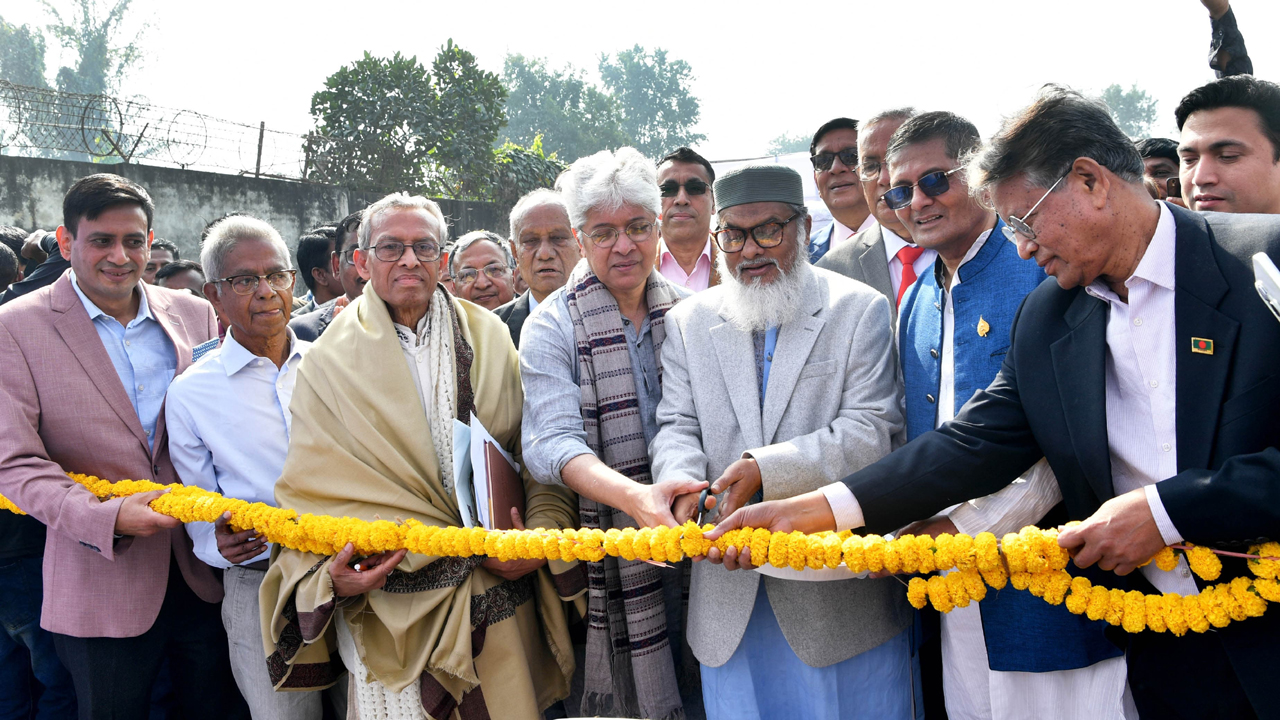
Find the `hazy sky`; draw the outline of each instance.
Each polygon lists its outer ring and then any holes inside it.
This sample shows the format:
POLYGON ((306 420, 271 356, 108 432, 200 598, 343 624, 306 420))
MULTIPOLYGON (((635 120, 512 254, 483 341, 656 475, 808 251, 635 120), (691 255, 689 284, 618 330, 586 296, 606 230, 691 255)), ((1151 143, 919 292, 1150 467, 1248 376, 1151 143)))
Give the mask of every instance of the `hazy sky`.
MULTIPOLYGON (((475 54, 483 67, 499 73, 507 52, 546 57, 556 66, 569 62, 594 74, 599 54, 632 46, 661 47, 693 66, 693 92, 703 102, 699 130, 709 138, 700 149, 714 160, 762 155, 769 140, 783 132, 809 134, 828 118, 842 115, 860 118, 891 105, 953 110, 973 120, 986 137, 997 128, 1001 117, 1026 104, 1039 85, 1053 81, 1097 92, 1111 83, 1137 84, 1158 98, 1162 133, 1174 134, 1173 109, 1183 93, 1214 78, 1207 64, 1209 17, 1198 0, 1075 0, 1053 3, 1022 0, 970 0, 722 2, 502 2, 491 0, 445 3, 224 0, 216 3, 134 0, 132 17, 149 21, 146 61, 124 88, 159 104, 294 132, 310 129, 309 100, 330 73, 368 51, 376 55, 416 54, 426 65, 448 38, 475 54)), ((1233 0, 1258 76, 1280 77, 1280 45, 1269 44, 1280 21, 1280 4, 1272 0, 1233 0)), ((2 14, 8 22, 44 24, 43 12, 35 0, 6 0, 2 14)))

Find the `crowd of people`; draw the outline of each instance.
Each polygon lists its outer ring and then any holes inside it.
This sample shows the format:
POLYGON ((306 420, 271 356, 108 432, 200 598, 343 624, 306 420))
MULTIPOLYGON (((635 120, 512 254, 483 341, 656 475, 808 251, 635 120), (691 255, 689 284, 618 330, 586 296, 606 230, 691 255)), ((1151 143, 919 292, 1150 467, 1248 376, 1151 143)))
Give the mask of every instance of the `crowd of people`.
MULTIPOLYGON (((656 718, 1276 718, 1270 688, 1280 617, 1264 616, 1201 635, 1125 634, 1011 587, 945 615, 910 607, 900 577, 776 568, 735 549, 686 562, 521 560, 387 553, 322 556, 275 545, 229 521, 183 524, 148 507, 161 491, 100 500, 65 473, 177 483, 316 515, 468 526, 482 522, 460 498, 474 471, 457 450, 464 428, 480 426, 517 461, 524 496, 508 527, 625 529, 703 522, 783 530, 972 535, 1059 526, 1077 572, 1109 587, 1194 596, 1203 587, 1182 559, 1172 571, 1143 563, 1164 547, 1186 541, 1228 548, 1280 534, 1280 325, 1254 290, 1253 254, 1280 260, 1280 85, 1226 71, 1248 61, 1228 10, 1215 16, 1215 56, 1225 77, 1190 91, 1175 110, 1180 138, 1130 140, 1096 99, 1050 84, 984 143, 973 123, 951 112, 890 108, 861 121, 838 117, 818 127, 809 146, 815 181, 833 222, 814 227, 798 173, 782 165, 751 165, 723 174, 686 146, 655 162, 629 147, 587 156, 513 206, 508 226, 451 238, 441 207, 426 197, 397 192, 287 244, 269 222, 235 210, 209 224, 196 263, 156 236, 148 190, 117 174, 90 174, 68 188, 56 232, 0 228, 0 492, 29 515, 0 514, 0 717, 5 718, 656 718)), ((1243 560, 1224 559, 1225 580, 1249 573, 1243 560)))

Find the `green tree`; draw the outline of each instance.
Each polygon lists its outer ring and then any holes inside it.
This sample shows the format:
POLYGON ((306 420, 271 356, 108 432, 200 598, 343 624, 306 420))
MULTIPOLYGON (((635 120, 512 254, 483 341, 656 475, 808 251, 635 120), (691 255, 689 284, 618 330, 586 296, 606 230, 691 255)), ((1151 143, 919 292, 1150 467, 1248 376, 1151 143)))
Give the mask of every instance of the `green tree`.
POLYGON ((622 128, 630 136, 635 147, 650 158, 659 158, 680 145, 694 145, 706 139, 704 135, 692 131, 700 116, 700 102, 688 91, 693 79, 691 66, 683 60, 668 59, 667 51, 660 48, 650 52, 637 44, 632 49, 620 51, 615 56, 601 55, 598 68, 604 85, 621 105, 623 116, 622 128))
POLYGON ((508 90, 507 109, 508 123, 505 138, 520 145, 531 145, 541 138, 540 145, 568 163, 604 149, 623 147, 631 143, 630 137, 622 130, 622 114, 618 102, 612 97, 584 79, 583 72, 568 65, 562 70, 551 70, 542 58, 530 58, 517 54, 508 54, 504 64, 503 81, 508 90))
POLYGON ((1119 84, 1113 84, 1103 91, 1101 98, 1109 107, 1112 117, 1123 132, 1131 138, 1148 137, 1157 118, 1157 101, 1146 92, 1134 85, 1126 92, 1119 84))
POLYGON ((446 190, 449 197, 479 198, 487 192, 494 164, 493 147, 499 131, 507 122, 504 108, 507 92, 498 75, 479 69, 474 55, 453 44, 451 38, 433 62, 433 75, 438 96, 435 112, 447 122, 440 123, 432 155, 438 165, 448 169, 451 180, 446 190))
POLYGON ((567 164, 559 160, 555 153, 544 155, 541 136, 536 136, 527 148, 508 141, 494 151, 496 169, 491 198, 507 212, 521 196, 535 189, 552 187, 557 176, 567 168, 567 164))
POLYGON ((779 135, 770 141, 766 149, 767 154, 772 155, 780 155, 798 152, 808 152, 810 146, 811 138, 802 134, 792 134, 784 133, 779 135))
POLYGON ((17 26, 6 22, 0 16, 0 79, 19 85, 47 88, 48 83, 45 77, 45 39, 39 29, 27 25, 17 26))
POLYGON ((117 94, 128 72, 143 58, 143 37, 147 29, 145 24, 128 40, 122 38, 126 15, 132 0, 117 0, 109 5, 98 0, 77 0, 71 13, 64 15, 50 0, 42 0, 46 10, 53 22, 46 28, 58 43, 75 54, 75 66, 64 66, 57 71, 56 86, 61 91, 86 94, 117 94))

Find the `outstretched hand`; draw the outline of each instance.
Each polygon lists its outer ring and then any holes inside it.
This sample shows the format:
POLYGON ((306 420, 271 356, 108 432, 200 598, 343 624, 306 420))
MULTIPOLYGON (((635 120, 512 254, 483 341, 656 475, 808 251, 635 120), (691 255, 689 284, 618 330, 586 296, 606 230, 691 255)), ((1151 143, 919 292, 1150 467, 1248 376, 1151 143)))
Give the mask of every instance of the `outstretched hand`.
MULTIPOLYGON (((709 485, 706 481, 686 480, 671 480, 650 485, 635 485, 626 511, 635 521, 638 527, 674 527, 682 523, 677 522, 672 506, 680 496, 692 495, 695 506, 699 493, 709 485)), ((680 511, 684 512, 683 502, 680 511)))
POLYGON ((1108 500, 1089 518, 1078 524, 1066 527, 1059 532, 1058 544, 1070 551, 1077 567, 1085 568, 1097 563, 1100 569, 1126 575, 1146 562, 1166 546, 1147 501, 1144 490, 1140 488, 1108 500))

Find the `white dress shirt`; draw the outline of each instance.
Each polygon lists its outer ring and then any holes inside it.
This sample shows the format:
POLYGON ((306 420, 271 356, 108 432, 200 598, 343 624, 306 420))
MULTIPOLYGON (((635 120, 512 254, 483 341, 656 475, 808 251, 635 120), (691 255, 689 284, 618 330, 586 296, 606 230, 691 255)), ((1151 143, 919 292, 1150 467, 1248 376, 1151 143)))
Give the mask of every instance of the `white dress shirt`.
MULTIPOLYGON (((219 348, 211 351, 175 379, 169 389, 165 407, 170 455, 175 468, 184 484, 193 485, 230 497, 275 506, 274 485, 282 471, 288 449, 291 420, 289 408, 299 363, 311 343, 301 341, 289 330, 290 352, 285 364, 278 369, 271 360, 253 354, 236 341, 231 329, 219 348)), ((187 523, 196 556, 216 569, 232 567, 218 550, 212 523, 187 523)), ((270 544, 261 554, 242 563, 248 564, 269 558, 270 544)))
MULTIPOLYGON (((881 230, 894 297, 898 297, 902 276, 902 262, 897 258, 897 254, 902 248, 913 244, 882 225, 881 230)), ((925 273, 932 272, 935 261, 938 257, 936 251, 931 249, 925 249, 912 264, 917 278, 923 277, 925 273)))

